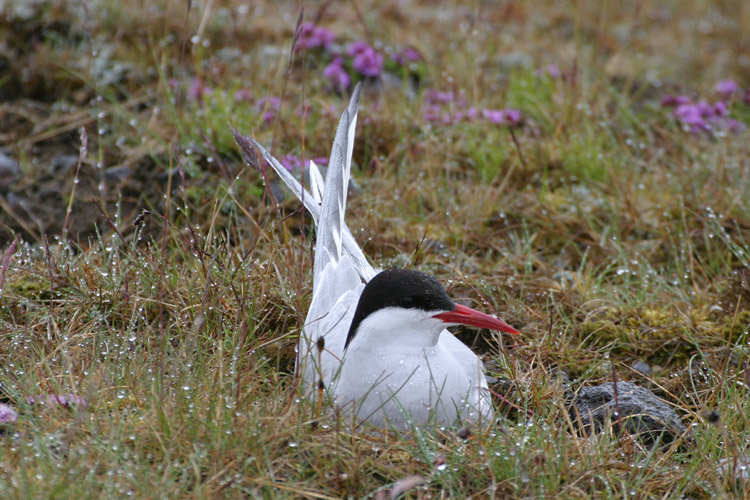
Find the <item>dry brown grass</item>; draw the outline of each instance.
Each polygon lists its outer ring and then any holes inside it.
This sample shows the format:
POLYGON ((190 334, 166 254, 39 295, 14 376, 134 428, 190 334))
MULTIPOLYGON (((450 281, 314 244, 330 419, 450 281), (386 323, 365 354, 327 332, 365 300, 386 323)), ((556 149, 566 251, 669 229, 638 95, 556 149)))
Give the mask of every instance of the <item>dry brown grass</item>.
MULTIPOLYGON (((750 7, 740 0, 660 2, 451 2, 437 9, 430 2, 305 4, 305 13, 348 42, 365 38, 388 47, 414 46, 424 57, 415 99, 396 85, 368 88, 362 100, 354 176, 361 189, 350 197, 348 222, 365 251, 378 266, 412 265, 438 276, 455 296, 503 316, 525 333, 517 343, 487 337, 476 342, 494 376, 502 417, 494 428, 461 439, 454 430, 399 436, 365 434, 334 418, 321 418, 297 392, 293 374, 294 344, 310 299, 311 236, 296 202, 273 203, 259 173, 241 163, 227 123, 272 145, 275 155, 327 156, 342 98, 326 89, 322 61, 297 57, 287 72, 298 5, 294 2, 193 1, 133 2, 47 2, 11 2, 0 18, 6 77, 0 77, 0 145, 21 163, 24 176, 11 190, 31 204, 27 208, 2 195, 2 241, 7 245, 18 235, 36 244, 21 244, 4 267, 0 306, 0 396, 19 411, 18 423, 0 428, 0 495, 4 498, 237 498, 343 498, 407 491, 408 498, 680 498, 747 498, 747 480, 734 481, 747 459, 747 335, 750 322, 750 170, 747 132, 725 137, 683 132, 659 102, 666 93, 714 99, 715 81, 732 77, 747 87, 750 7), (649 387, 672 404, 692 433, 668 449, 649 449, 628 435, 579 433, 566 412, 564 391, 612 380, 613 375, 649 387), (428 89, 455 90, 476 107, 519 107, 527 119, 514 140, 507 129, 480 122, 432 128, 421 119, 424 94, 428 89), (78 155, 80 126, 88 131, 89 147, 73 197, 73 172, 49 173, 50 162, 63 154, 78 155), (283 97, 280 115, 267 123, 254 103, 233 100, 238 89, 283 97), (87 399, 86 407, 28 404, 28 396, 73 393, 87 399), (114 167, 129 168, 130 178, 100 186, 98 172, 114 167), (69 201, 72 205, 71 247, 57 241, 69 201), (654 370, 648 381, 630 369, 635 361, 646 361, 654 370), (212 90, 198 101, 189 94, 195 77, 212 90), (550 63, 559 66, 563 79, 535 75, 550 63), (153 212, 138 229, 130 223, 144 207, 153 212), (312 106, 307 119, 296 112, 303 102, 312 106), (708 410, 718 411, 719 423, 707 423, 708 410)), ((750 112, 737 105, 736 118, 750 122, 750 112)))

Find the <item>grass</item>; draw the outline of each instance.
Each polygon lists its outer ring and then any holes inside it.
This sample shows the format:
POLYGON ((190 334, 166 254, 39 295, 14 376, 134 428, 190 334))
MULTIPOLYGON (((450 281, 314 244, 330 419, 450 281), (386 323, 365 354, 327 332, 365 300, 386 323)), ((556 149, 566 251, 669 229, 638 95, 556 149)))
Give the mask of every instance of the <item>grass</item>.
MULTIPOLYGON (((426 3, 386 4, 366 1, 305 7, 304 17, 334 31, 340 44, 366 39, 391 52, 412 45, 424 59, 408 70, 388 62, 396 78, 365 89, 359 123, 348 222, 367 255, 379 266, 412 265, 437 276, 455 297, 500 315, 525 333, 517 342, 486 335, 475 343, 495 378, 501 416, 495 426, 459 438, 455 429, 377 436, 352 431, 344 420, 316 418, 317 410, 301 397, 294 376, 294 345, 310 301, 312 260, 309 222, 290 200, 274 203, 262 175, 242 162, 228 124, 272 146, 275 156, 326 157, 344 98, 331 91, 322 75, 328 57, 320 50, 289 57, 299 6, 294 2, 179 2, 48 1, 15 1, 0 17, 7 54, 0 62, 0 146, 20 163, 23 174, 4 196, 0 241, 7 258, 0 267, 0 397, 19 412, 17 422, 0 426, 0 495, 4 498, 333 498, 387 495, 387 490, 407 489, 406 498, 483 497, 518 498, 747 498, 748 415, 747 335, 750 322, 750 172, 747 133, 690 133, 659 102, 667 94, 715 101, 714 83, 733 77, 742 87, 750 12, 744 2, 641 2, 637 6, 602 2, 449 3, 439 12, 426 3), (651 389, 673 406, 691 432, 669 447, 651 447, 609 428, 593 436, 579 432, 566 411, 566 392, 612 380, 613 375, 651 389), (524 124, 512 130, 480 120, 444 124, 424 119, 425 104, 434 89, 460 96, 440 111, 513 107, 523 111, 524 124), (80 167, 54 174, 49 165, 62 155, 78 156, 83 126, 88 142, 80 167), (29 396, 79 395, 85 405, 30 404, 29 396), (652 375, 645 378, 630 367, 639 360, 650 364, 652 375), (280 110, 257 103, 268 95, 281 98, 280 110), (560 68, 560 79, 545 72, 550 63, 560 68)), ((748 124, 750 109, 735 95, 730 115, 748 124)), ((461 339, 475 341, 473 331, 460 331, 461 339)))

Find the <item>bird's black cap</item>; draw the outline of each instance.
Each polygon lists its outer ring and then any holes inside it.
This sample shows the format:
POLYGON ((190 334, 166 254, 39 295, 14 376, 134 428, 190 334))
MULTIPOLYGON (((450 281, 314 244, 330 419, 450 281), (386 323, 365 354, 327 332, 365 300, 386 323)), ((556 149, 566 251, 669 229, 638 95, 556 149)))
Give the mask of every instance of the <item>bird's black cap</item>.
POLYGON ((425 311, 453 311, 456 307, 441 284, 434 278, 418 271, 399 269, 389 269, 378 274, 366 285, 360 298, 345 343, 346 348, 355 335, 361 322, 371 314, 381 309, 389 307, 399 307, 407 309, 419 309, 425 311))

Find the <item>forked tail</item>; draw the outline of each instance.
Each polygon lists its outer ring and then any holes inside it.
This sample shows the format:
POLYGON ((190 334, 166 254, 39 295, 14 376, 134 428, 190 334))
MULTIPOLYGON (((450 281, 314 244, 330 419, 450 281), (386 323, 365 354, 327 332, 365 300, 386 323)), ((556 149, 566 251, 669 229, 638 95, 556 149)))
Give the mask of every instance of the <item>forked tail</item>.
POLYGON ((315 221, 317 237, 314 272, 314 282, 318 281, 324 268, 331 262, 338 263, 343 253, 348 256, 361 278, 367 283, 376 273, 375 269, 370 265, 344 221, 346 199, 351 168, 351 163, 360 91, 360 84, 356 85, 348 106, 344 111, 340 120, 332 148, 325 182, 314 164, 310 166, 311 187, 313 195, 304 188, 287 169, 252 137, 239 134, 236 130, 232 129, 233 135, 246 161, 251 164, 256 162, 256 150, 267 161, 296 197, 301 200, 315 221))
POLYGON ((360 91, 360 83, 355 88, 348 106, 343 113, 338 126, 332 147, 323 191, 320 216, 316 222, 316 234, 317 238, 314 268, 314 279, 318 278, 329 263, 333 262, 338 263, 342 255, 342 243, 345 224, 344 220, 346 207, 346 201, 349 182, 360 91))

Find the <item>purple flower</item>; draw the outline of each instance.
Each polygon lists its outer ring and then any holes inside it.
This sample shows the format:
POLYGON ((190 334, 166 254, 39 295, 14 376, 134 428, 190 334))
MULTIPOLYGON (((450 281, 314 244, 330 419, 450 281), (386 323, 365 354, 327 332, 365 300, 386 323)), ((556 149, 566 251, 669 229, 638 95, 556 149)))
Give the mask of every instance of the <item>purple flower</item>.
POLYGON ((349 45, 348 50, 347 48, 347 53, 350 57, 354 57, 359 54, 368 50, 373 49, 366 42, 362 41, 358 41, 349 45))
POLYGON ((508 108, 506 111, 506 120, 510 126, 514 126, 520 124, 522 121, 522 115, 520 110, 512 108, 508 108))
POLYGON ((727 105, 724 101, 719 101, 714 104, 712 112, 715 116, 720 117, 729 117, 729 109, 727 105))
POLYGON ((456 111, 453 116, 452 123, 454 124, 462 122, 470 122, 476 120, 478 113, 476 108, 472 106, 469 109, 456 111))
POLYGON ((283 156, 280 160, 280 163, 289 171, 300 169, 304 166, 305 168, 309 168, 310 161, 314 161, 318 166, 324 166, 328 164, 328 159, 324 157, 318 157, 311 160, 304 161, 296 155, 290 155, 292 154, 283 156))
POLYGON ((361 74, 368 77, 376 77, 380 75, 383 69, 383 55, 379 53, 373 48, 364 42, 354 42, 349 48, 348 54, 353 57, 353 68, 361 74))
POLYGON ((258 111, 262 111, 267 107, 273 110, 278 111, 280 104, 280 98, 273 96, 267 96, 259 98, 256 102, 258 111))
POLYGON ((665 95, 661 102, 661 107, 674 107, 685 104, 689 104, 691 100, 689 96, 683 95, 676 96, 670 95, 665 95))
POLYGON ((746 128, 744 123, 734 119, 729 118, 730 111, 728 105, 723 101, 719 101, 712 105, 704 101, 697 103, 693 103, 683 104, 676 107, 673 113, 681 125, 687 130, 693 133, 699 133, 704 131, 717 130, 725 130, 734 133, 741 132, 746 128))
POLYGON ((431 104, 433 105, 428 104, 423 109, 423 118, 426 122, 438 125, 447 125, 459 122, 463 119, 463 113, 459 112, 454 114, 444 110, 439 105, 431 104))
POLYGON ((441 108, 437 105, 431 104, 427 104, 423 110, 423 119, 427 122, 432 123, 436 123, 441 121, 441 108))
POLYGON ((391 59, 398 64, 405 65, 411 62, 416 62, 422 60, 421 56, 418 51, 410 47, 406 47, 400 51, 392 54, 391 59))
POLYGON ((675 116, 681 124, 692 132, 697 132, 703 130, 707 130, 708 126, 705 120, 706 115, 704 115, 705 110, 702 106, 695 104, 681 104, 676 107, 674 111, 675 116))
POLYGON ((280 107, 280 98, 273 96, 266 96, 257 100, 256 103, 258 111, 263 113, 263 117, 265 122, 269 122, 273 120, 276 116, 280 107))
POLYGON ((725 96, 729 96, 740 90, 739 85, 733 80, 729 79, 717 82, 715 86, 715 90, 720 94, 725 96))
POLYGON ((483 109, 482 112, 483 116, 493 123, 500 124, 504 123, 505 117, 505 112, 502 110, 497 110, 483 109))
POLYGON ((714 107, 705 101, 701 101, 694 105, 702 117, 709 117, 714 115, 715 111, 714 107))
POLYGON ((330 82, 335 91, 342 92, 350 86, 350 78, 343 66, 343 60, 341 57, 337 57, 325 68, 324 75, 330 82))
POLYGON ((432 89, 426 93, 425 100, 428 104, 432 105, 437 104, 448 104, 454 102, 455 96, 452 91, 440 91, 432 89))
POLYGON ((285 155, 281 157, 280 162, 287 170, 291 171, 297 169, 299 169, 302 165, 300 158, 294 155, 285 155))
POLYGON ((298 39, 294 48, 295 51, 310 49, 320 47, 328 49, 335 39, 335 34, 332 32, 322 27, 316 26, 312 23, 307 22, 300 26, 298 39))
POLYGON ((0 424, 4 424, 13 423, 17 421, 17 413, 12 407, 2 403, 0 403, 0 424))
POLYGON ((210 95, 212 91, 210 87, 204 84, 199 77, 194 77, 192 81, 191 85, 188 91, 188 97, 196 101, 202 101, 202 97, 205 95, 210 95))
POLYGON ((322 112, 323 115, 337 116, 339 114, 338 111, 338 107, 334 104, 330 104, 323 109, 322 112))
POLYGON ((28 404, 55 405, 59 405, 68 408, 74 406, 83 407, 87 406, 86 400, 80 396, 71 393, 67 395, 57 395, 53 394, 45 396, 29 396, 27 399, 28 404))
POLYGON ((249 101, 252 99, 252 95, 250 91, 248 89, 242 88, 243 89, 239 89, 235 92, 233 97, 234 101, 240 102, 245 101, 249 101))
POLYGON ((552 78, 554 79, 558 79, 561 77, 561 73, 558 67, 554 64, 549 64, 546 69, 547 74, 552 78))
POLYGON ((522 120, 522 115, 520 110, 510 108, 506 109, 498 110, 486 109, 482 110, 482 114, 491 122, 499 125, 516 126, 520 124, 522 120))
POLYGON ((725 128, 730 132, 734 133, 738 133, 743 131, 747 128, 745 124, 735 119, 728 119, 725 124, 725 128))

